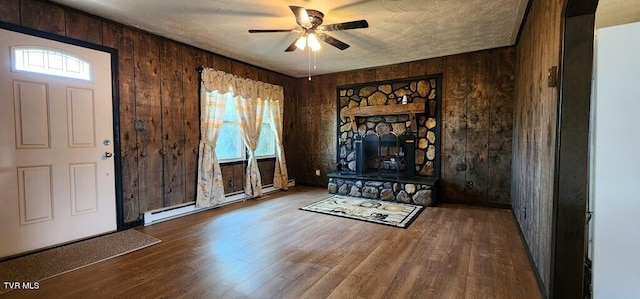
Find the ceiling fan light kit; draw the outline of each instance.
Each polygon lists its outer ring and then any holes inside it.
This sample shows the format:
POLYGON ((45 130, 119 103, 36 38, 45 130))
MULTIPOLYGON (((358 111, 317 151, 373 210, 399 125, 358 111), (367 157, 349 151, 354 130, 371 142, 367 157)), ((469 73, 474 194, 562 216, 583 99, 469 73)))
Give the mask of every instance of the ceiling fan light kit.
MULTIPOLYGON (((349 45, 339 40, 328 35, 326 32, 364 28, 368 28, 368 22, 365 20, 360 20, 326 25, 322 25, 324 16, 322 12, 297 6, 289 6, 296 18, 296 22, 300 29, 251 29, 247 31, 250 33, 256 33, 293 32, 303 34, 293 41, 285 50, 285 52, 292 52, 297 49, 304 50, 307 46, 309 49, 309 56, 313 51, 315 61, 315 53, 320 50, 321 46, 320 40, 329 44, 341 50, 349 49, 349 45)), ((310 57, 309 58, 309 80, 311 80, 311 76, 310 57)))
POLYGON ((311 33, 310 35, 309 33, 307 40, 307 44, 311 49, 313 52, 318 51, 321 47, 321 46, 315 33, 311 33))
POLYGON ((295 45, 298 49, 303 50, 305 49, 307 43, 307 39, 306 36, 302 36, 298 38, 298 39, 295 43, 295 45))
POLYGON ((252 29, 247 31, 250 33, 263 33, 286 32, 302 33, 302 35, 293 42, 284 52, 291 52, 297 49, 303 50, 308 46, 314 51, 320 50, 320 40, 329 44, 341 50, 347 49, 349 45, 339 40, 328 35, 327 32, 364 28, 368 28, 368 22, 365 20, 360 20, 326 25, 322 25, 324 16, 322 12, 297 6, 289 6, 296 18, 296 22, 300 28, 292 29, 252 29))
POLYGON ((295 43, 296 48, 303 50, 308 46, 313 52, 320 50, 321 46, 316 35, 312 33, 307 36, 308 35, 304 35, 298 38, 295 43))

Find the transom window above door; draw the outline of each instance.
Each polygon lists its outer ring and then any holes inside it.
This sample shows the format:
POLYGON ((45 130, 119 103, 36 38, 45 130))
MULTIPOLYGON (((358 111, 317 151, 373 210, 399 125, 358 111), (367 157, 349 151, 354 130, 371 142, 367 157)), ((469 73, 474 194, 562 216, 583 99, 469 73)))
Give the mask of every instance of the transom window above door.
POLYGON ((21 71, 49 75, 82 80, 91 81, 91 64, 81 59, 57 49, 33 46, 15 46, 11 47, 12 67, 12 71, 21 71))

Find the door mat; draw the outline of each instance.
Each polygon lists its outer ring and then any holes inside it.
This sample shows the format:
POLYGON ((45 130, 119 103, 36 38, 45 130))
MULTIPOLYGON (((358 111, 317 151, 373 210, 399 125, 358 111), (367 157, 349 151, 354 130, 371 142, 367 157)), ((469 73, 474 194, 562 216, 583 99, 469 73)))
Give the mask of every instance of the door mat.
MULTIPOLYGON (((73 243, 12 259, 0 262, 0 281, 9 282, 27 282, 32 283, 56 276, 134 251, 159 243, 162 241, 133 229, 123 231, 117 232, 73 243)), ((0 294, 13 289, 3 284, 0 288, 0 294)))

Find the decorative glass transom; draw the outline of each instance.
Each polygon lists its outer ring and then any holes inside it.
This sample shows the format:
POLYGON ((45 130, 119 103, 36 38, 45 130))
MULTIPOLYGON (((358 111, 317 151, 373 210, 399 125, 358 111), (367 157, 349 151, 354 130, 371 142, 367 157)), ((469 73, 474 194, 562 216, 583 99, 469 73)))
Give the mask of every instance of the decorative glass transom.
POLYGON ((69 78, 91 81, 91 66, 88 62, 71 55, 55 49, 40 47, 24 46, 12 47, 12 60, 14 70, 30 72, 69 78))

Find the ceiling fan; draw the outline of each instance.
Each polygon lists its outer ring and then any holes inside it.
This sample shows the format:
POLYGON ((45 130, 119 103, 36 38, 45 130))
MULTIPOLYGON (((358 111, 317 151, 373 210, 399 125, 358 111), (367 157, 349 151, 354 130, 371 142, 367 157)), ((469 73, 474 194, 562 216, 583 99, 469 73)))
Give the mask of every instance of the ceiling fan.
POLYGON ((296 22, 300 27, 300 29, 252 29, 247 31, 250 33, 262 33, 285 32, 291 32, 302 33, 302 35, 291 44, 284 52, 291 52, 297 49, 304 50, 306 45, 313 51, 319 50, 321 46, 318 39, 323 41, 341 50, 347 49, 349 45, 328 35, 326 32, 344 30, 363 28, 368 28, 368 22, 365 20, 360 20, 326 25, 322 25, 324 15, 322 12, 297 6, 289 6, 296 18, 296 22))

